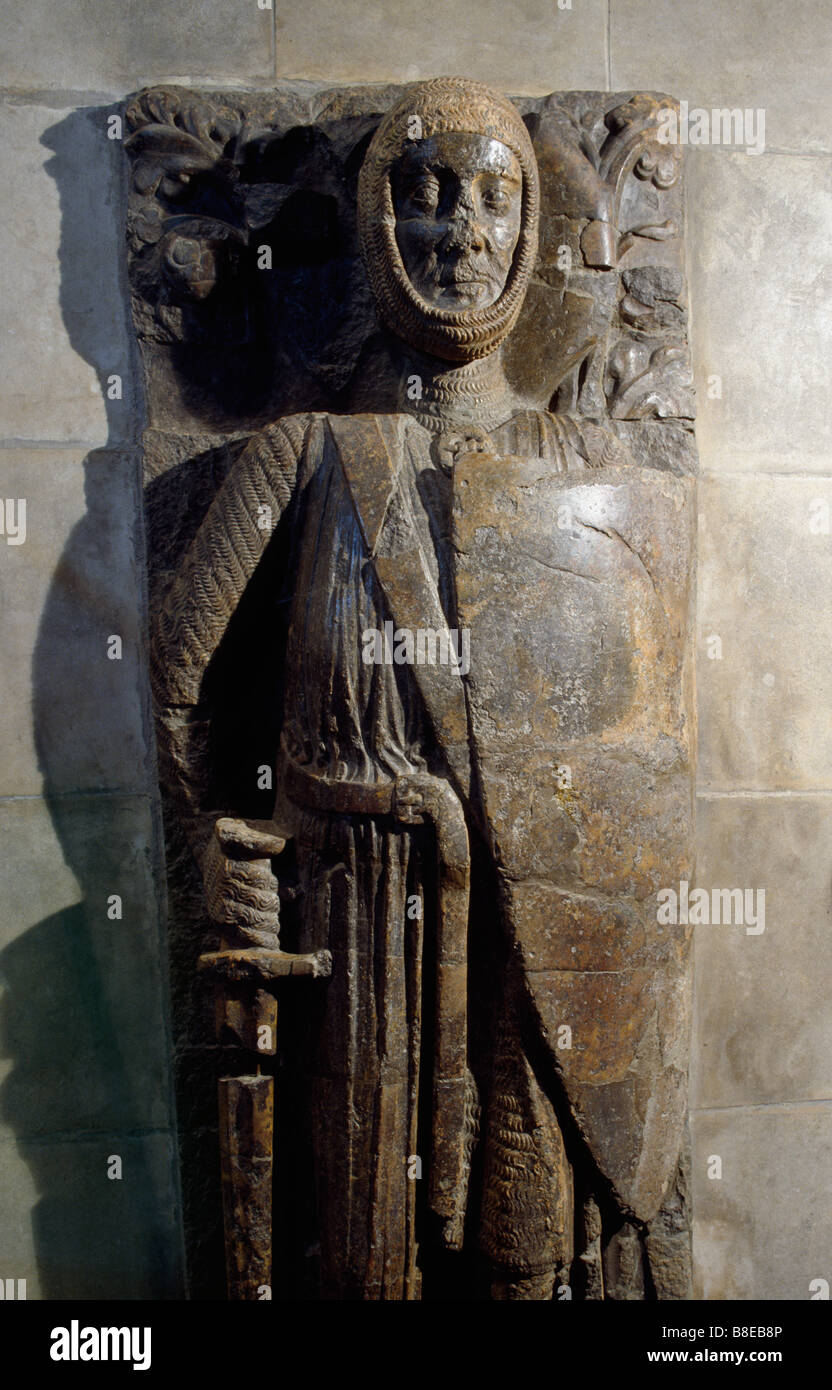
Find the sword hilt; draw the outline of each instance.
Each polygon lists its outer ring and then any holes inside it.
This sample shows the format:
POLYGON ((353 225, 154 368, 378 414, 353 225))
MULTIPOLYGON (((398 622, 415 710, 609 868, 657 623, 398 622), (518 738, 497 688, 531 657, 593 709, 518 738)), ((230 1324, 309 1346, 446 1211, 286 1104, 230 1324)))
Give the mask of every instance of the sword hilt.
POLYGON ((278 980, 289 977, 326 978, 331 975, 332 959, 328 949, 305 953, 289 953, 276 948, 249 947, 245 948, 225 948, 200 955, 197 964, 198 971, 214 979, 217 986, 215 997, 215 1023, 218 1042, 222 1044, 244 1048, 265 1055, 276 1054, 277 1000, 273 991, 278 980))

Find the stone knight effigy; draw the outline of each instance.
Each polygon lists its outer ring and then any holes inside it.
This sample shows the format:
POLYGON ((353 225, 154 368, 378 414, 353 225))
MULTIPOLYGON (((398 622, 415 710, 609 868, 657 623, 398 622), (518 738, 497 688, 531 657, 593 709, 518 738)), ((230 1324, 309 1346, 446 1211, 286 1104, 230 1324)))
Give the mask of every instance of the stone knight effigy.
POLYGON ((689 999, 688 929, 657 920, 656 891, 691 874, 693 741, 690 618, 695 457, 685 323, 678 152, 658 139, 659 98, 578 93, 518 103, 475 82, 443 77, 396 90, 284 91, 275 105, 160 89, 131 101, 131 274, 151 412, 145 447, 150 545, 151 656, 172 881, 171 924, 184 1077, 206 1021, 187 1001, 212 998, 227 1073, 220 1081, 220 1138, 229 1296, 391 1300, 687 1297, 690 1265, 685 1160, 689 999), (293 1191, 292 1174, 309 1171, 309 1194, 293 1191))

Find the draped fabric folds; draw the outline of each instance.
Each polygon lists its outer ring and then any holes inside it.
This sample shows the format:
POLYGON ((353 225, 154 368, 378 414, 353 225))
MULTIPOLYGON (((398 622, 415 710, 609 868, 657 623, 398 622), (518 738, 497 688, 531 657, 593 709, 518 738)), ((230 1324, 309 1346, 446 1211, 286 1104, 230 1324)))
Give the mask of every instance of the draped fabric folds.
MULTIPOLYGON (((397 1300, 419 1298, 419 1160, 424 1158, 425 1035, 433 1007, 426 981, 434 934, 430 828, 395 824, 391 817, 325 814, 284 802, 282 813, 292 820, 302 887, 300 950, 331 949, 334 971, 322 994, 304 1061, 314 1155, 324 1297, 397 1300)), ((175 582, 157 627, 153 672, 160 719, 162 758, 172 770, 197 857, 213 814, 197 804, 200 786, 206 785, 201 677, 270 538, 257 526, 260 504, 291 513, 293 587, 282 745, 293 761, 331 779, 373 783, 412 773, 449 774, 409 666, 364 663, 362 636, 395 617, 387 607, 325 415, 285 419, 256 438, 242 455, 217 497, 175 582)), ((570 1177, 558 1128, 521 1047, 510 990, 496 978, 490 1000, 477 999, 479 1059, 472 1055, 474 1074, 495 1076, 493 1095, 471 1096, 472 1144, 482 1104, 484 1154, 473 1158, 487 1192, 475 1232, 486 1254, 513 1277, 551 1280, 555 1267, 569 1258, 570 1177)), ((438 463, 434 434, 409 416, 393 416, 384 421, 397 476, 385 534, 415 536, 449 628, 455 625, 450 523, 452 476, 438 463)), ((542 413, 523 410, 487 438, 492 452, 552 458, 561 470, 586 467, 598 453, 589 431, 542 413)), ((471 921, 469 951, 499 937, 498 906, 493 900, 485 910, 491 922, 471 921)))

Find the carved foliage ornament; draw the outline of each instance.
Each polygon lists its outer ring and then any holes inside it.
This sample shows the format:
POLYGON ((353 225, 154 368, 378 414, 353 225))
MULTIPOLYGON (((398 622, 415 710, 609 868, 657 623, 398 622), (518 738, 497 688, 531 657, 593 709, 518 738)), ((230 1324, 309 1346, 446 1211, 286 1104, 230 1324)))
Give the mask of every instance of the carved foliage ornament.
MULTIPOLYGON (((200 96, 177 89, 151 89, 130 100, 125 110, 133 182, 128 223, 135 320, 145 341, 211 343, 222 330, 226 341, 248 341, 270 330, 255 323, 268 275, 257 262, 264 244, 281 237, 280 217, 306 198, 310 217, 303 235, 318 261, 341 255, 342 304, 352 316, 332 342, 332 296, 326 323, 309 324, 304 360, 322 386, 322 407, 330 384, 345 386, 373 323, 350 283, 358 247, 348 248, 356 225, 381 317, 394 327, 408 319, 427 350, 461 363, 485 354, 534 312, 539 292, 522 301, 535 275, 564 290, 559 331, 541 345, 541 390, 592 417, 609 408, 614 419, 693 418, 677 201, 668 216, 645 216, 652 204, 634 190, 651 189, 655 210, 678 185, 681 150, 658 140, 660 113, 676 104, 641 92, 622 101, 577 94, 515 104, 500 96, 490 107, 483 84, 438 78, 399 98, 379 123, 369 159, 361 163, 368 119, 344 120, 344 102, 330 92, 302 98, 292 91, 278 107, 259 96, 200 96), (502 296, 487 309, 453 311, 427 304, 408 281, 394 239, 390 181, 390 165, 418 130, 466 130, 475 125, 513 151, 523 169, 524 214, 520 245, 502 296), (664 279, 655 296, 666 305, 661 317, 620 279, 613 297, 602 288, 604 271, 631 272, 653 265, 664 279), (541 207, 547 228, 563 225, 559 243, 536 250, 541 207), (649 366, 651 390, 631 389, 649 366), (569 268, 560 267, 558 244, 570 248, 569 268), (674 251, 651 258, 650 245, 674 251)), ((276 274, 282 295, 294 291, 290 264, 276 274)))

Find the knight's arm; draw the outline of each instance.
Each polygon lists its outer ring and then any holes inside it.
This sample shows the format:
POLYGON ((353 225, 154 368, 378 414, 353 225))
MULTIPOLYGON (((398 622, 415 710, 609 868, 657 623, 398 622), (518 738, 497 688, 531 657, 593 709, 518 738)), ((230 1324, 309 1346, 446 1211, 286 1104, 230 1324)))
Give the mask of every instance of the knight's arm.
POLYGON ((234 465, 212 503, 173 580, 164 601, 151 626, 151 682, 155 707, 160 780, 174 799, 186 837, 200 867, 216 818, 229 812, 210 805, 211 774, 209 737, 211 716, 204 689, 206 670, 271 539, 272 527, 262 525, 265 516, 275 525, 292 498, 309 417, 295 416, 277 422, 252 439, 234 465))
POLYGON ((567 445, 568 466, 577 468, 622 467, 632 467, 635 461, 626 445, 609 429, 587 420, 577 420, 571 417, 558 417, 567 445))

